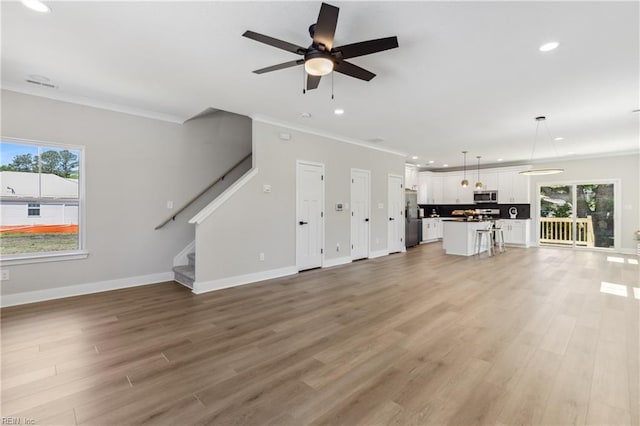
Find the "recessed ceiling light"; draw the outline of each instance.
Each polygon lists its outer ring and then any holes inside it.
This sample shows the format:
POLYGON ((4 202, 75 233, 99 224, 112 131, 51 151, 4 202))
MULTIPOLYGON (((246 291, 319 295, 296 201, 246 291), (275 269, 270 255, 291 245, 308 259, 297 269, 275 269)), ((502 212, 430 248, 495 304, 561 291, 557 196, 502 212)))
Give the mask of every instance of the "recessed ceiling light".
POLYGON ((447 167, 450 165, 446 164, 443 164, 442 168, 443 167, 447 167))
POLYGON ((564 137, 555 137, 554 140, 556 141, 560 141, 564 140, 564 137))
POLYGON ((428 163, 430 164, 432 164, 436 161, 432 160, 429 160, 428 163))
POLYGON ((50 8, 39 0, 21 0, 21 3, 28 8, 35 11, 42 13, 46 13, 50 12, 50 8))
POLYGON ((312 115, 308 112, 302 112, 301 115, 301 117, 306 118, 310 118, 311 116, 312 115))
POLYGON ((422 167, 422 165, 420 164, 416 164, 416 167, 422 167))
POLYGON ((635 109, 630 112, 634 113, 640 113, 640 108, 636 109, 635 109))
POLYGON ((344 109, 339 109, 341 108, 334 110, 334 114, 339 115, 341 115, 345 113, 344 109))
POLYGON ((557 42, 549 42, 540 46, 539 49, 542 52, 546 52, 551 51, 555 49, 559 46, 559 43, 557 42))
POLYGON ((566 153, 568 154, 566 155, 573 155, 576 153, 572 151, 570 151, 566 153))
POLYGON ((416 156, 412 156, 411 158, 414 160, 418 159, 420 157, 416 156))
POLYGON ((502 162, 504 160, 502 158, 498 158, 497 160, 498 162, 502 162))

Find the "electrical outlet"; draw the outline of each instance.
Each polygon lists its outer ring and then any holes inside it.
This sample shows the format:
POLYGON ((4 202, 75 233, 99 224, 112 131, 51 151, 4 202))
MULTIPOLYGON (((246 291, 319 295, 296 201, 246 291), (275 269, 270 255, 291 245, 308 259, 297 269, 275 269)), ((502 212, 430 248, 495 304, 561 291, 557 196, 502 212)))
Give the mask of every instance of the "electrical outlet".
POLYGON ((264 261, 265 259, 265 255, 264 253, 260 253, 259 255, 259 259, 260 261, 264 261))
POLYGON ((340 245, 338 242, 336 245, 336 251, 339 252, 340 250, 340 245))
POLYGON ((167 207, 167 209, 173 209, 173 201, 167 201, 166 205, 167 207))
POLYGON ((10 280, 10 271, 6 269, 5 270, 1 270, 0 275, 0 280, 2 281, 6 281, 10 280))

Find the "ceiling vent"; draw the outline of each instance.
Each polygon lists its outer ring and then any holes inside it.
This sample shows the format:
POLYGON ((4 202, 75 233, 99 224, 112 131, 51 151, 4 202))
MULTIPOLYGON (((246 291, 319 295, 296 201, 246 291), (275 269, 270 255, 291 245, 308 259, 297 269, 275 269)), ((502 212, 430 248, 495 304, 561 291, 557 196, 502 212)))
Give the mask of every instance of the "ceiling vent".
POLYGON ((57 88, 57 86, 53 84, 49 83, 35 81, 35 80, 28 79, 24 80, 28 83, 32 84, 49 88, 57 88))

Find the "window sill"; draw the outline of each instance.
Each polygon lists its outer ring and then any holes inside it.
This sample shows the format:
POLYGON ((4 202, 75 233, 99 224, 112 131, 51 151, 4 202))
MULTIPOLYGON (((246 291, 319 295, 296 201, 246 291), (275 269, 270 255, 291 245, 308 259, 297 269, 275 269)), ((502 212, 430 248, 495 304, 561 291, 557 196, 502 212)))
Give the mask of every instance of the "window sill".
POLYGON ((78 250, 76 251, 69 251, 57 253, 43 253, 19 255, 15 255, 1 256, 0 261, 3 266, 8 266, 40 263, 86 259, 90 252, 83 250, 78 250))

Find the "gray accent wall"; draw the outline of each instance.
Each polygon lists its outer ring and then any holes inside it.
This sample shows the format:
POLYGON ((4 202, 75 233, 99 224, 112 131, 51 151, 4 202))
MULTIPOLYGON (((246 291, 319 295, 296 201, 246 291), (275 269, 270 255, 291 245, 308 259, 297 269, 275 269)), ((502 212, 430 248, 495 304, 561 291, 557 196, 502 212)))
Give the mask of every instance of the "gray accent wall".
POLYGON ((86 228, 86 245, 89 255, 87 259, 9 266, 2 267, 10 270, 10 280, 1 282, 1 291, 3 295, 108 281, 170 272, 174 256, 194 239, 194 226, 187 223, 188 219, 251 166, 250 160, 205 198, 159 231, 153 228, 235 163, 251 152, 251 120, 247 117, 221 111, 198 118, 182 125, 2 90, 2 136, 85 146, 86 228), (174 201, 174 210, 167 209, 166 202, 174 201))
POLYGON ((325 260, 329 261, 350 256, 350 208, 339 212, 334 208, 336 202, 350 203, 350 176, 351 168, 371 170, 371 252, 385 251, 387 247, 387 178, 389 174, 404 175, 404 157, 254 120, 253 125, 254 151, 254 166, 258 168, 259 173, 202 223, 198 225, 196 246, 198 260, 196 275, 198 283, 286 268, 295 266, 296 198, 296 160, 302 160, 323 163, 325 167, 325 260), (290 140, 280 140, 279 133, 291 134, 290 140), (263 193, 263 185, 271 185, 271 193, 263 193), (259 261, 260 252, 265 254, 265 261, 259 261), (335 250, 339 243, 340 251, 335 250))

